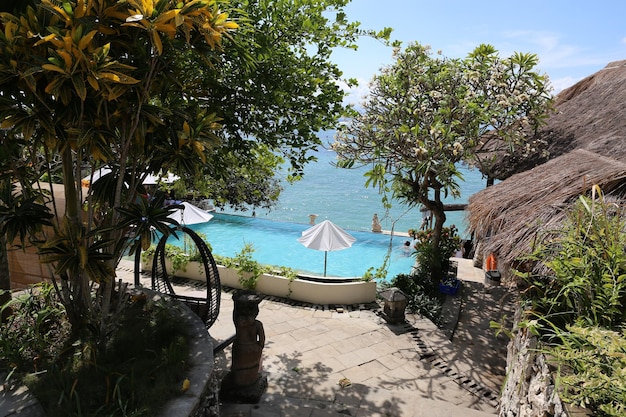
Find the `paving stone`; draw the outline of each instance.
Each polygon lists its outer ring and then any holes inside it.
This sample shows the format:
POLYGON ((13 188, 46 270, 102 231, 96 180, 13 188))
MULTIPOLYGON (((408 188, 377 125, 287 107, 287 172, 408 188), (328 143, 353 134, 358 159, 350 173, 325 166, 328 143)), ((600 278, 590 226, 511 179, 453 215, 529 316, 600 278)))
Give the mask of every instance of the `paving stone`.
MULTIPOLYGON (((504 381, 503 349, 507 341, 493 337, 488 322, 507 310, 506 292, 500 289, 487 295, 482 290, 483 272, 472 267, 471 260, 459 260, 459 278, 464 280, 463 296, 450 300, 452 309, 462 300, 456 319, 454 310, 447 329, 439 329, 431 322, 417 315, 407 314, 405 323, 390 326, 380 316, 375 305, 345 306, 326 306, 291 303, 275 298, 267 298, 260 305, 259 321, 263 322, 267 338, 263 368, 268 377, 268 390, 258 405, 222 404, 222 416, 305 417, 347 416, 358 417, 456 417, 480 417, 496 415, 497 402, 484 396, 486 392, 504 381), (341 378, 348 378, 353 384, 342 389, 338 384, 341 378)), ((221 316, 210 331, 211 335, 230 336, 235 331, 232 322, 232 293, 226 291, 222 296, 221 316)), ((216 357, 216 370, 222 373, 230 364, 230 356, 227 352, 216 357)))

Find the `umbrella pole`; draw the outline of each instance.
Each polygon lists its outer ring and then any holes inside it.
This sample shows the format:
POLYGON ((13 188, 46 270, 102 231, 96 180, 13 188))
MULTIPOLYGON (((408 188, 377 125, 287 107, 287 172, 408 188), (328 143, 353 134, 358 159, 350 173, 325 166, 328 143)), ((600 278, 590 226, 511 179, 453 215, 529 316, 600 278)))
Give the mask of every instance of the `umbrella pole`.
POLYGON ((327 261, 327 253, 329 252, 325 251, 324 266, 324 277, 326 277, 327 261))

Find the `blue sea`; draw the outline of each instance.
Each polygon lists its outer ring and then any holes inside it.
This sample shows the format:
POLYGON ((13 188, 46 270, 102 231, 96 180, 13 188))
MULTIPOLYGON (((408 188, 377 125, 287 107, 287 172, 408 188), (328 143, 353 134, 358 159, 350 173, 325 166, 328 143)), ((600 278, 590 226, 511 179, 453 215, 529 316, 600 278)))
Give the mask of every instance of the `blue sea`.
MULTIPOLYGON (((276 207, 271 210, 256 210, 254 214, 257 218, 305 224, 309 224, 309 214, 317 214, 316 223, 328 219, 345 229, 357 231, 371 231, 373 215, 376 213, 384 230, 406 233, 410 228, 419 228, 423 219, 419 207, 409 208, 395 201, 391 209, 385 210, 377 189, 365 188, 365 173, 368 168, 348 169, 336 168, 331 164, 336 161, 336 154, 328 148, 320 147, 315 155, 319 160, 306 166, 303 179, 293 184, 283 181, 284 190, 276 207)), ((465 180, 461 185, 461 198, 457 199, 447 198, 446 203, 466 203, 469 196, 483 189, 486 183, 479 171, 461 168, 465 180)), ((464 212, 447 212, 447 225, 453 224, 458 227, 462 238, 466 238, 465 232, 466 228, 464 212)), ((238 212, 226 209, 223 213, 253 216, 252 210, 238 212)), ((323 143, 331 142, 334 131, 321 135, 323 143)))
MULTIPOLYGON (((283 181, 284 190, 276 207, 271 210, 249 210, 245 211, 219 210, 211 221, 190 227, 205 236, 215 254, 233 257, 248 243, 254 247, 253 258, 264 264, 286 266, 303 273, 321 275, 324 270, 324 256, 328 260, 327 270, 329 276, 348 277, 361 276, 371 268, 377 269, 387 262, 387 280, 401 273, 410 273, 415 260, 404 245, 408 229, 421 227, 422 217, 419 207, 409 208, 395 201, 389 211, 384 207, 377 189, 364 188, 366 168, 352 169, 341 169, 333 166, 337 155, 327 147, 320 147, 315 155, 319 160, 306 166, 303 180, 293 184, 283 181), (351 248, 325 254, 304 247, 297 240, 305 229, 310 228, 310 214, 316 215, 315 224, 328 219, 351 234, 357 239, 351 248), (373 214, 378 215, 383 230, 394 233, 371 233, 373 214)), ((446 203, 466 203, 470 195, 484 188, 486 183, 479 171, 461 169, 465 180, 461 185, 461 199, 447 199, 446 203)), ((464 211, 447 213, 447 225, 457 225, 462 238, 467 238, 464 211)), ((323 140, 333 140, 330 132, 323 140)))

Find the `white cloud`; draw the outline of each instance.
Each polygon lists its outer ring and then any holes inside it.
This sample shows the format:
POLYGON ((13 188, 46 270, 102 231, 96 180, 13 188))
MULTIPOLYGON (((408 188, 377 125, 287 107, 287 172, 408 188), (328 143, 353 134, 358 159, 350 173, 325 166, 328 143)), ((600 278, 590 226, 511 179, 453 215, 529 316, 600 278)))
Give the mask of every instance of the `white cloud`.
POLYGON ((577 82, 581 80, 573 77, 564 77, 557 79, 551 80, 551 86, 553 87, 553 91, 552 92, 554 96, 563 90, 577 83, 577 82))
MULTIPOLYGON (((610 62, 621 59, 624 53, 621 48, 603 51, 585 46, 563 43, 561 35, 546 31, 510 31, 505 33, 505 37, 515 41, 516 51, 536 53, 540 59, 539 67, 556 78, 561 70, 566 69, 573 73, 578 73, 586 67, 591 69, 588 75, 605 66, 610 62)), ((626 44, 626 38, 623 38, 619 43, 626 44)))
POLYGON ((356 81, 358 81, 359 85, 355 87, 349 87, 345 82, 341 81, 337 84, 347 93, 343 103, 356 105, 361 104, 369 93, 369 80, 360 78, 356 81))

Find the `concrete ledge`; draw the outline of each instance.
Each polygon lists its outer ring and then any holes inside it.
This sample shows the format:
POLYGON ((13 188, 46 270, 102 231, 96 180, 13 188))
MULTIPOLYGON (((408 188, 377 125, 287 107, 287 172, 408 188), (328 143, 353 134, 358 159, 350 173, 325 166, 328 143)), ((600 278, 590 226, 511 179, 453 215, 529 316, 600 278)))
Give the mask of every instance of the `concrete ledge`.
MULTIPOLYGON (((279 297, 307 303, 324 305, 333 304, 349 305, 356 304, 366 304, 376 301, 376 281, 363 281, 357 278, 337 278, 338 282, 334 282, 333 277, 325 277, 322 281, 310 279, 308 277, 291 279, 276 275, 264 274, 259 277, 255 290, 265 295, 279 297)), ((204 266, 197 262, 189 262, 183 270, 178 270, 173 274, 178 277, 205 282, 204 266)), ((236 270, 218 265, 220 279, 222 286, 238 289, 243 289, 239 282, 239 277, 236 270)), ((171 271, 171 264, 166 261, 166 268, 171 271)), ((149 265, 145 265, 144 270, 149 271, 151 267, 150 262, 149 265)))
POLYGON ((213 342, 202 320, 185 305, 166 296, 142 287, 141 291, 147 293, 150 297, 166 299, 179 313, 181 317, 181 324, 186 327, 189 337, 189 370, 186 377, 190 382, 189 388, 179 396, 168 401, 155 417, 189 417, 199 415, 211 415, 204 412, 207 398, 211 398, 211 378, 214 366, 213 349, 213 342))

